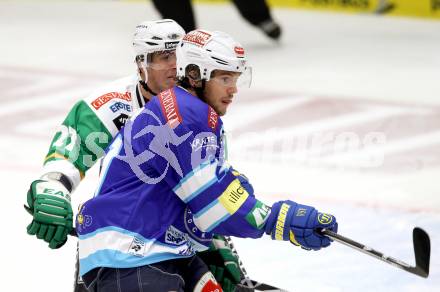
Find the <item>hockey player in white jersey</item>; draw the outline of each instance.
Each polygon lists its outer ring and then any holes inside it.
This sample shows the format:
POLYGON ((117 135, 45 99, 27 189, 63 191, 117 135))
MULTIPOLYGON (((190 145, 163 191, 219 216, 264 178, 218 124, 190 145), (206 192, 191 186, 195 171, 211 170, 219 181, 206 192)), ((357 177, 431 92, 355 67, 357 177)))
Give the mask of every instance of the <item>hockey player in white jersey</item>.
MULTIPOLYGON (((27 226, 27 232, 48 243, 50 248, 59 248, 66 242, 69 233, 73 230, 72 223, 73 214, 70 201, 70 197, 88 171, 104 153, 104 150, 128 118, 137 110, 141 108, 156 94, 173 86, 176 78, 176 64, 175 49, 184 34, 183 30, 175 21, 166 19, 157 21, 145 21, 136 26, 133 41, 137 73, 133 75, 115 81, 97 90, 84 99, 77 102, 66 117, 59 130, 55 134, 44 162, 44 166, 39 178, 33 181, 27 196, 28 210, 33 216, 32 222, 27 226)), ((238 269, 235 264, 227 267, 221 266, 237 277, 238 269)), ((75 291, 86 290, 81 286, 76 285, 75 291)), ((231 256, 226 250, 218 250, 226 255, 231 256)))

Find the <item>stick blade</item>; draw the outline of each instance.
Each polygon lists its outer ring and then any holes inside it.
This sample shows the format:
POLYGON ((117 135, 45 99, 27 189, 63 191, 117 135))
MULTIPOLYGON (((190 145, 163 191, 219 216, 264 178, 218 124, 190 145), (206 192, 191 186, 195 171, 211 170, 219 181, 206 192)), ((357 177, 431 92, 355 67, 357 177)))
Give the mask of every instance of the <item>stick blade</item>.
POLYGON ((429 274, 430 256, 430 239, 428 234, 422 229, 416 226, 413 230, 413 240, 415 255, 417 274, 420 276, 427 278, 429 274))

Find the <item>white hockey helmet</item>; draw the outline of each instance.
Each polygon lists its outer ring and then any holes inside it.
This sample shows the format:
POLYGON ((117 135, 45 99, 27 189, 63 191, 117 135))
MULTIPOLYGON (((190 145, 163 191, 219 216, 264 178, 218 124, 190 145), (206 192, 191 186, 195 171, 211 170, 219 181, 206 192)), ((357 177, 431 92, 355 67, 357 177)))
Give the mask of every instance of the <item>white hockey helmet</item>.
POLYGON ((185 34, 185 32, 179 24, 173 20, 169 19, 162 19, 164 20, 149 21, 145 21, 136 26, 135 32, 133 38, 133 46, 137 61, 143 62, 144 67, 148 67, 148 54, 163 51, 170 51, 175 50, 180 41, 185 34))
POLYGON ((200 71, 200 79, 209 81, 211 77, 211 73, 215 70, 221 70, 242 73, 237 85, 243 85, 250 86, 252 75, 251 67, 247 63, 247 59, 243 47, 230 36, 224 32, 216 31, 211 32, 199 29, 190 32, 186 34, 176 49, 176 55, 177 59, 176 63, 178 80, 186 77, 186 69, 188 65, 197 65, 200 71))

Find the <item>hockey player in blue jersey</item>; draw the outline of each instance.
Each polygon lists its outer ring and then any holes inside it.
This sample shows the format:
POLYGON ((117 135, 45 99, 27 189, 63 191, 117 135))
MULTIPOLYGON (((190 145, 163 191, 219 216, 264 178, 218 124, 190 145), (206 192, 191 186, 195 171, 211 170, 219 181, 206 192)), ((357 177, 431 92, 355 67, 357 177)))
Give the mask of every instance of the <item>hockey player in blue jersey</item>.
POLYGON ((214 234, 258 238, 267 233, 273 240, 284 240, 307 249, 318 250, 331 244, 330 239, 317 233, 315 229, 322 228, 338 231, 335 216, 318 212, 315 208, 287 200, 268 206, 256 198, 252 187, 247 178, 229 165, 225 153, 223 125, 220 116, 224 115, 232 101, 240 83, 250 79, 250 70, 243 47, 225 33, 196 30, 187 34, 176 49, 178 85, 155 96, 135 117, 130 120, 108 148, 103 164, 103 176, 95 196, 81 206, 76 219, 76 226, 79 236, 80 273, 91 291, 221 291, 221 287, 196 252, 207 250, 214 234))

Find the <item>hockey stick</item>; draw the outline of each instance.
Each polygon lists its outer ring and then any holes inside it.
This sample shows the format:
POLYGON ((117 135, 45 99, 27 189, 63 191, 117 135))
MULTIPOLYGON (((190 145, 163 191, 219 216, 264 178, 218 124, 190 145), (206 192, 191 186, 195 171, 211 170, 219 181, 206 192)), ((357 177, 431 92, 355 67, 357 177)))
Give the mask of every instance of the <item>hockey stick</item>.
POLYGON ((253 290, 260 291, 284 292, 288 292, 287 291, 265 283, 261 283, 254 280, 250 279, 244 266, 233 243, 231 238, 227 236, 224 236, 225 240, 232 252, 236 257, 238 261, 240 270, 244 277, 240 283, 237 286, 235 292, 255 291, 253 290))
POLYGON ((430 252, 430 242, 429 235, 422 229, 416 226, 413 230, 413 242, 416 266, 412 266, 400 260, 387 256, 380 252, 346 237, 343 236, 328 230, 318 230, 319 233, 323 234, 340 243, 383 261, 394 266, 421 277, 427 278, 429 274, 430 252))

